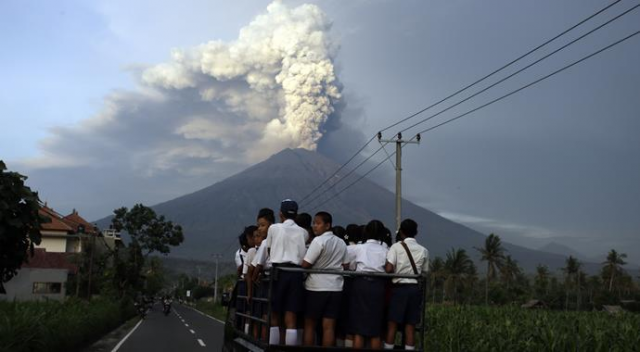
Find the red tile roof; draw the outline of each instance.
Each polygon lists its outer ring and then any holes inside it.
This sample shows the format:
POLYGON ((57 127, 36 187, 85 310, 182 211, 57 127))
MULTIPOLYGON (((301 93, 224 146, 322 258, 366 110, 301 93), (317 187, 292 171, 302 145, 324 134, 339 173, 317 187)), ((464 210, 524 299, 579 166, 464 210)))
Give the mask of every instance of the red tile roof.
POLYGON ((99 233, 95 229, 95 225, 90 223, 80 216, 76 210, 74 209, 72 213, 66 216, 62 219, 65 223, 73 228, 76 233, 80 232, 79 228, 80 226, 84 227, 84 232, 88 234, 95 234, 99 233))
POLYGON ((67 225, 59 214, 45 204, 39 210, 40 215, 50 218, 51 222, 41 224, 41 227, 43 230, 56 231, 72 232, 75 230, 71 226, 67 225))
POLYGON ((54 269, 68 269, 72 273, 76 273, 77 269, 77 266, 69 262, 68 258, 68 254, 64 253, 56 253, 48 252, 44 249, 37 248, 34 252, 34 256, 28 258, 28 262, 26 262, 21 266, 24 268, 54 269))

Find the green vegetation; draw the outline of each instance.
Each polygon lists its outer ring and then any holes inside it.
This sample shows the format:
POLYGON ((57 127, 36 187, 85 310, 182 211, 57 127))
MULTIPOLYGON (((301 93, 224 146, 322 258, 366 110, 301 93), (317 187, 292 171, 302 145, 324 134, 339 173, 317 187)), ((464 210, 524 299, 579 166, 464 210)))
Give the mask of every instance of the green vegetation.
POLYGON ((631 351, 638 350, 640 343, 640 315, 629 313, 614 315, 602 312, 574 312, 539 310, 528 310, 512 307, 448 306, 437 305, 427 308, 427 327, 426 334, 427 350, 434 351, 631 351))
POLYGON ((0 352, 10 352, 47 351, 53 352, 78 350, 101 337, 135 315, 133 304, 129 300, 118 301, 102 299, 96 299, 89 301, 71 299, 64 302, 51 301, 31 302, 0 302, 0 352))
POLYGON ((41 224, 51 220, 41 217, 38 212, 39 206, 38 194, 23 184, 27 177, 15 172, 7 172, 5 163, 0 159, 0 290, 0 294, 5 293, 3 283, 8 281, 16 275, 23 262, 28 259, 28 254, 33 255, 34 244, 40 244, 41 236, 39 230, 41 224))
POLYGON ((227 313, 227 308, 221 305, 220 303, 208 302, 204 300, 196 301, 195 308, 200 311, 211 316, 223 321, 225 321, 227 313))

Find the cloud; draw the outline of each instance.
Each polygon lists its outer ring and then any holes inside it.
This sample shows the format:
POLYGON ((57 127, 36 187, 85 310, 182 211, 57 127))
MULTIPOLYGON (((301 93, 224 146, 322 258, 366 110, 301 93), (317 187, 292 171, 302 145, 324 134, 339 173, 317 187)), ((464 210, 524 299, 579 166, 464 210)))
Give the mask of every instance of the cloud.
POLYGON ((451 212, 438 212, 439 215, 453 221, 465 224, 469 226, 479 228, 500 234, 503 233, 514 234, 520 236, 524 236, 537 239, 543 239, 552 238, 556 235, 550 230, 545 228, 516 223, 508 222, 500 220, 457 213, 451 212))
POLYGON ((229 42, 215 40, 190 48, 172 50, 170 60, 135 72, 138 83, 136 90, 114 92, 105 98, 104 106, 99 113, 73 127, 55 128, 41 144, 42 153, 38 157, 25 161, 22 166, 29 169, 84 167, 95 168, 113 167, 130 171, 141 177, 153 177, 169 170, 188 175, 212 174, 226 165, 250 165, 288 147, 315 150, 323 134, 323 127, 335 111, 334 105, 340 101, 341 93, 332 60, 338 48, 329 35, 331 23, 316 5, 289 7, 277 0, 241 30, 237 39, 229 42))

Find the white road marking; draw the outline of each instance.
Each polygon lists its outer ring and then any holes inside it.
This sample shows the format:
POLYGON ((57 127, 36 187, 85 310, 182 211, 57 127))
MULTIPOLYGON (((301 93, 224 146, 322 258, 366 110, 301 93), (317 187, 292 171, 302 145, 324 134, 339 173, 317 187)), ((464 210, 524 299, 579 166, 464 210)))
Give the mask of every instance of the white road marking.
POLYGON ((198 313, 199 314, 211 319, 219 323, 224 324, 225 324, 225 322, 208 315, 196 309, 190 307, 186 307, 198 313))
POLYGON ((197 340, 202 347, 206 347, 205 343, 200 339, 197 339, 197 340))
POLYGON ((122 345, 132 334, 141 324, 144 320, 140 320, 128 334, 117 344, 111 352, 116 352, 122 345))
POLYGON ((190 332, 193 334, 195 334, 195 331, 191 329, 190 328, 190 332))
POLYGON ((183 324, 186 326, 184 327, 189 327, 189 324, 185 324, 187 323, 183 324))

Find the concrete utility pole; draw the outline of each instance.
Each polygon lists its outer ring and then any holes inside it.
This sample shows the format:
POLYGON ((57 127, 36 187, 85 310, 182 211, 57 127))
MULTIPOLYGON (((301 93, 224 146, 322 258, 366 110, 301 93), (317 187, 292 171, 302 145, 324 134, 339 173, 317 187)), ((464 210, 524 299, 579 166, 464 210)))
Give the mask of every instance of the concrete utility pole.
POLYGON ((213 254, 211 255, 215 258, 216 264, 215 276, 214 291, 214 303, 217 303, 218 299, 218 270, 219 258, 223 256, 220 254, 213 254))
POLYGON ((396 143, 396 161, 395 165, 396 175, 396 234, 399 230, 401 221, 402 221, 402 217, 401 213, 402 203, 402 148, 404 144, 419 144, 421 139, 420 133, 413 137, 416 139, 404 140, 402 138, 402 134, 400 133, 397 134, 397 139, 385 140, 382 139, 382 134, 380 131, 378 134, 378 141, 381 143, 396 143))

